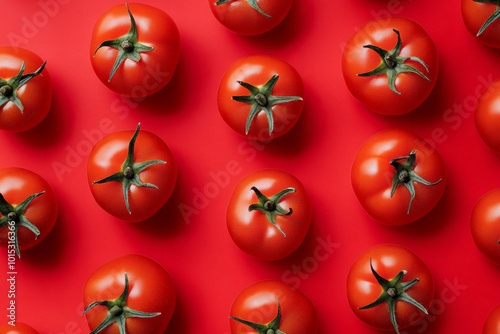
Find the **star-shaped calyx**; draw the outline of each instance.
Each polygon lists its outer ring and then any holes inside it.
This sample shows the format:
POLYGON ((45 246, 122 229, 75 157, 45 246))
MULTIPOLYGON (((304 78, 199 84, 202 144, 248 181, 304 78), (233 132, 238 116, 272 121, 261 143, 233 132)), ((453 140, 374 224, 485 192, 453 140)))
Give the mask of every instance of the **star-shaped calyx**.
POLYGON ((483 3, 489 3, 497 5, 496 9, 493 13, 484 23, 479 30, 476 36, 476 37, 482 34, 486 28, 500 17, 500 0, 473 0, 474 2, 483 3))
POLYGON ((122 166, 122 170, 98 181, 95 181, 91 184, 100 184, 108 182, 121 182, 122 184, 124 198, 127 211, 131 214, 129 203, 129 190, 132 184, 139 187, 145 187, 158 189, 158 187, 150 183, 144 183, 140 180, 139 175, 142 171, 151 166, 157 164, 166 164, 166 162, 162 160, 153 160, 137 163, 135 162, 134 153, 135 144, 140 128, 140 122, 129 144, 128 153, 127 157, 122 166))
POLYGON ((392 30, 397 34, 398 38, 397 43, 393 50, 388 51, 373 45, 365 45, 364 47, 375 51, 382 59, 379 66, 369 72, 358 74, 358 76, 365 77, 380 75, 388 75, 388 86, 396 94, 400 95, 401 93, 396 90, 395 86, 395 82, 398 74, 408 72, 416 73, 417 74, 426 80, 430 82, 430 79, 426 77, 423 73, 411 66, 404 63, 409 59, 418 62, 423 65, 427 72, 429 71, 424 61, 417 57, 403 57, 399 55, 402 48, 402 42, 399 31, 395 29, 392 30))
MULTIPOLYGON (((246 0, 250 6, 256 10, 261 14, 266 17, 271 18, 271 16, 264 12, 258 5, 257 0, 246 0)), ((220 0, 216 2, 215 5, 219 5, 224 4, 235 0, 220 0)))
POLYGON ((134 18, 127 4, 126 3, 127 10, 129 14, 131 21, 131 27, 128 33, 123 36, 113 40, 108 40, 101 43, 94 52, 94 57, 100 48, 105 46, 114 48, 119 51, 118 55, 110 74, 108 81, 111 81, 112 77, 119 66, 128 58, 132 60, 137 62, 141 60, 141 56, 140 53, 143 52, 151 51, 155 48, 145 45, 138 42, 138 33, 136 23, 134 18))
POLYGON ((250 95, 244 96, 233 96, 232 99, 236 101, 252 105, 246 124, 246 128, 245 133, 248 134, 252 122, 255 117, 260 111, 264 111, 268 119, 269 133, 271 135, 274 129, 274 122, 272 108, 274 105, 303 99, 301 97, 293 96, 275 96, 271 94, 279 78, 279 74, 275 74, 263 85, 259 87, 254 86, 246 82, 238 81, 239 84, 249 90, 250 95))
POLYGON ((240 319, 236 317, 230 316, 230 318, 250 327, 256 331, 260 334, 287 334, 279 329, 281 321, 281 310, 280 305, 277 298, 276 299, 278 307, 277 315, 272 321, 267 324, 259 324, 240 319))

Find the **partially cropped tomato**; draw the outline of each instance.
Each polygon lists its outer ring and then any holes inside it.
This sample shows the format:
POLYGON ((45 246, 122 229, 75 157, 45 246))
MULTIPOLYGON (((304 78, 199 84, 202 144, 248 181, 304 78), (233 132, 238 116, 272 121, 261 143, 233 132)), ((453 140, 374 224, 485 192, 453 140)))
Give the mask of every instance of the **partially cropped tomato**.
POLYGON ((87 171, 89 185, 96 202, 106 211, 112 215, 123 220, 133 222, 142 221, 154 215, 166 202, 172 194, 177 178, 177 166, 172 153, 163 140, 153 133, 145 131, 140 131, 140 125, 134 130, 114 132, 105 137, 95 145, 89 156, 87 171))
POLYGON ((395 329, 399 334, 399 330, 408 327, 424 317, 434 298, 434 283, 430 272, 424 262, 414 253, 408 249, 401 246, 384 244, 373 247, 361 255, 355 262, 351 268, 347 278, 347 294, 350 306, 357 317, 369 325, 377 329, 389 331, 395 329))
POLYGON ((288 13, 294 0, 209 0, 209 4, 212 11, 217 20, 227 28, 241 35, 258 35, 266 32, 272 29, 282 22, 288 13))
POLYGON ((500 106, 498 102, 500 101, 500 80, 495 80, 490 86, 485 89, 479 97, 476 105, 474 117, 476 128, 480 136, 487 146, 494 150, 498 154, 500 154, 500 106))
POLYGON ((403 225, 420 219, 435 207, 443 194, 447 178, 445 165, 438 151, 422 139, 411 132, 404 130, 385 130, 374 135, 365 142, 358 152, 354 160, 351 172, 351 180, 354 191, 361 204, 368 214, 381 223, 388 225, 403 225))
POLYGON ((153 94, 165 86, 172 78, 176 68, 180 54, 180 39, 179 32, 175 23, 169 15, 157 8, 143 4, 132 3, 117 5, 109 9, 98 18, 93 30, 90 47, 90 57, 93 68, 99 79, 110 89, 119 94, 136 98, 140 98, 153 94))
POLYGON ((476 37, 481 42, 491 47, 500 48, 500 22, 498 18, 500 15, 500 4, 498 0, 462 0, 461 5, 462 17, 466 27, 471 34, 476 37))
POLYGON ((302 112, 303 106, 304 86, 299 74, 289 63, 274 57, 257 55, 239 59, 228 68, 220 83, 217 99, 219 111, 222 117, 231 128, 242 135, 255 140, 265 141, 273 139, 286 133, 296 124, 302 112))
POLYGON ((52 188, 42 177, 32 171, 21 168, 14 167, 0 169, 0 244, 7 246, 9 255, 17 254, 20 258, 20 250, 28 249, 38 244, 47 236, 54 226, 58 215, 58 205, 56 197, 52 188))
POLYGON ((85 284, 83 298, 85 308, 84 313, 92 333, 111 334, 163 334, 169 323, 175 308, 176 300, 176 294, 173 282, 166 270, 158 263, 145 256, 131 254, 116 258, 99 267, 90 277, 85 284))
POLYGON ((491 261, 495 264, 500 266, 500 188, 487 193, 476 203, 472 212, 470 223, 471 231, 474 242, 479 250, 483 254, 491 261))
POLYGON ((232 305, 230 313, 230 318, 231 334, 255 334, 253 333, 266 334, 270 333, 283 334, 315 334, 318 330, 318 320, 316 310, 309 298, 302 293, 281 281, 267 280, 253 284, 246 288, 237 296, 232 305))
POLYGON ((16 321, 14 326, 10 324, 0 324, 0 334, 40 334, 39 332, 29 325, 24 323, 18 322, 16 321))
POLYGON ((17 47, 4 46, 0 48, 0 129, 13 132, 20 132, 28 130, 36 126, 45 118, 49 111, 52 99, 52 84, 50 76, 48 72, 45 68, 46 63, 36 54, 28 50, 17 47))
POLYGON ((367 23, 357 30, 347 43, 344 49, 342 57, 342 69, 344 78, 348 88, 354 97, 371 110, 382 115, 400 115, 410 112, 422 104, 432 91, 437 79, 439 63, 437 49, 432 39, 418 23, 406 18, 396 17, 388 18, 384 17, 367 23))
POLYGON ((274 261, 288 256, 300 246, 304 239, 310 226, 312 213, 311 202, 304 186, 297 178, 288 172, 272 169, 264 169, 249 174, 238 184, 234 190, 228 205, 226 219, 230 236, 238 247, 245 252, 261 260, 274 261))
POLYGON ((483 334, 500 334, 500 305, 498 305, 498 306, 494 308, 490 314, 488 316, 483 326, 482 333, 483 334))

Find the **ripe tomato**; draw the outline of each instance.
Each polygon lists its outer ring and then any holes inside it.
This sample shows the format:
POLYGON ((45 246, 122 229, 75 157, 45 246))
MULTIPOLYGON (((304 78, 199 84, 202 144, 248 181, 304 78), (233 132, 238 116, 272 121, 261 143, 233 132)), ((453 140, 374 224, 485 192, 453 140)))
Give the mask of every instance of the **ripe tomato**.
POLYGON ((291 65, 280 59, 268 56, 257 55, 239 59, 229 67, 222 79, 219 87, 217 99, 219 111, 222 117, 231 128, 242 135, 255 140, 265 141, 273 139, 286 133, 296 124, 302 112, 303 104, 304 88, 301 77, 291 65))
POLYGON ((93 29, 90 47, 90 58, 95 73, 106 86, 118 94, 139 98, 153 94, 165 86, 172 78, 176 68, 180 54, 180 37, 176 24, 169 15, 157 8, 142 4, 132 3, 128 5, 122 4, 110 8, 99 17, 93 29))
POLYGON ((19 132, 28 130, 36 126, 45 118, 49 111, 51 105, 52 95, 52 84, 50 76, 48 72, 45 68, 45 64, 39 56, 28 50, 18 47, 0 46, 0 129, 13 132, 19 132))
POLYGON ((380 330, 398 330, 408 327, 424 317, 433 300, 434 294, 434 283, 430 272, 425 264, 418 256, 408 249, 397 245, 378 245, 365 252, 355 261, 347 277, 347 296, 351 308, 357 317, 369 325, 380 330))
POLYGON ((20 258, 20 250, 28 249, 38 244, 47 236, 54 226, 58 215, 58 204, 53 189, 42 177, 35 173, 25 169, 14 167, 0 169, 0 244, 7 246, 9 255, 15 252, 20 258))
POLYGON ((209 0, 209 4, 212 11, 217 20, 227 28, 241 35, 258 35, 266 32, 272 29, 282 22, 288 13, 294 0, 209 0))
POLYGON ((230 236, 238 247, 245 252, 261 260, 272 261, 281 259, 291 254, 300 246, 306 235, 310 225, 312 212, 310 199, 303 184, 294 176, 285 171, 270 169, 264 169, 252 173, 245 177, 235 188, 229 202, 226 218, 227 225, 230 236))
POLYGON ((472 212, 470 223, 473 240, 479 250, 491 261, 495 264, 500 266, 500 189, 496 189, 483 196, 476 204, 472 212))
POLYGON ((90 277, 85 284, 83 298, 85 309, 84 313, 92 333, 113 334, 163 334, 169 323, 175 308, 176 298, 175 287, 168 273, 160 264, 145 256, 131 254, 116 258, 99 267, 90 277), (100 330, 94 331, 99 326, 100 330))
POLYGON ((462 17, 466 27, 471 34, 476 37, 481 42, 491 47, 500 48, 500 21, 497 20, 500 15, 500 7, 498 1, 491 0, 491 1, 466 0, 462 0, 461 5, 462 17))
POLYGON ((29 325, 24 323, 19 322, 15 321, 15 326, 13 326, 9 324, 0 324, 0 334, 40 334, 39 332, 29 325))
POLYGON ((313 334, 318 332, 318 322, 316 310, 309 298, 299 291, 281 281, 269 280, 265 280, 251 285, 245 289, 237 296, 232 305, 230 313, 230 326, 232 334, 274 333, 299 334, 309 333, 313 334))
POLYGON ((171 195, 175 186, 177 175, 177 167, 172 153, 162 139, 150 132, 144 131, 140 132, 140 123, 135 132, 130 130, 111 133, 105 137, 95 145, 89 156, 87 172, 89 186, 96 201, 105 211, 118 218, 126 221, 135 222, 142 221, 152 216, 164 205, 171 195))
POLYGON ((342 70, 346 84, 352 95, 368 108, 375 112, 385 115, 399 115, 407 113, 418 107, 429 95, 437 81, 439 59, 436 47, 431 38, 420 25, 409 19, 396 17, 390 18, 383 17, 367 23, 356 31, 348 41, 344 49, 342 57, 342 70))
POLYGON ((482 333, 483 334, 499 334, 500 332, 500 305, 496 307, 495 307, 491 313, 488 316, 483 326, 482 333))
POLYGON ((500 108, 498 104, 498 101, 500 97, 500 80, 495 80, 489 87, 484 90, 478 99, 476 106, 474 117, 475 119, 475 125, 478 132, 483 141, 492 149, 497 153, 500 153, 500 108))
POLYGON ((376 134, 367 140, 359 150, 354 160, 351 172, 351 180, 354 191, 361 204, 368 214, 381 223, 388 225, 403 225, 418 220, 434 208, 443 194, 447 178, 445 165, 439 153, 425 141, 411 132, 404 130, 387 130, 376 134))

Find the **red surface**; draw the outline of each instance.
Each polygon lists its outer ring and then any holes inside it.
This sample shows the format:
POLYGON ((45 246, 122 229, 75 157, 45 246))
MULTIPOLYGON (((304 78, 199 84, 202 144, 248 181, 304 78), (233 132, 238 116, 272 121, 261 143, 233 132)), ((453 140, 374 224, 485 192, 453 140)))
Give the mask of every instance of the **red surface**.
MULTIPOLYGON (((54 84, 53 106, 46 121, 31 131, 18 134, 0 133, 2 152, 1 167, 16 166, 32 169, 53 185, 61 207, 55 229, 38 247, 23 252, 17 263, 17 319, 49 334, 89 332, 82 314, 82 292, 85 281, 95 269, 108 260, 125 253, 139 253, 155 259, 168 270, 177 288, 178 304, 167 333, 229 333, 229 310, 234 297, 247 286, 261 279, 284 279, 308 295, 318 309, 321 333, 379 333, 358 320, 349 308, 345 290, 346 276, 354 260, 369 247, 382 243, 398 243, 411 249, 426 262, 436 282, 436 301, 426 321, 400 333, 479 333, 488 314, 500 301, 500 269, 491 265, 474 246, 469 229, 469 218, 474 204, 484 193, 500 186, 500 160, 486 147, 475 130, 472 114, 478 96, 488 82, 500 77, 499 51, 483 46, 468 33, 462 21, 459 2, 413 1, 296 1, 284 22, 268 34, 251 38, 239 36, 226 29, 214 18, 206 1, 142 1, 165 10, 177 22, 181 37, 181 58, 173 80, 160 92, 140 102, 125 99, 108 90, 93 73, 88 56, 91 31, 98 16, 118 1, 41 0, 1 2, 2 22, 1 44, 18 43, 45 58, 54 84), (383 117, 366 109, 350 95, 344 83, 340 69, 342 47, 355 29, 374 17, 389 14, 406 16, 420 23, 437 44, 441 67, 436 87, 426 102, 410 114, 398 117, 383 117), (428 216, 410 225, 392 228, 377 223, 364 212, 349 184, 351 163, 359 146, 374 133, 389 128, 409 129, 434 144, 447 164, 449 179, 442 200, 428 216), (129 224, 113 218, 94 202, 86 181, 86 160, 92 144, 104 131, 134 129, 139 121, 143 129, 158 134, 171 147, 179 166, 179 179, 172 198, 157 216, 141 224, 129 224), (231 240, 225 226, 225 209, 234 186, 246 174, 265 167, 284 169, 296 175, 306 186, 313 202, 313 222, 303 245, 292 256, 275 263, 260 262, 239 250, 231 240), (228 66, 238 58, 254 54, 267 54, 285 59, 301 73, 306 89, 305 110, 292 132, 268 144, 255 144, 234 133, 221 118, 217 110, 216 94, 219 81, 228 66), (179 208, 193 208, 188 219, 184 219, 179 208)), ((7 311, 7 285, 0 279, 0 315, 7 311)), ((6 276, 6 256, 0 256, 1 278, 6 276)))

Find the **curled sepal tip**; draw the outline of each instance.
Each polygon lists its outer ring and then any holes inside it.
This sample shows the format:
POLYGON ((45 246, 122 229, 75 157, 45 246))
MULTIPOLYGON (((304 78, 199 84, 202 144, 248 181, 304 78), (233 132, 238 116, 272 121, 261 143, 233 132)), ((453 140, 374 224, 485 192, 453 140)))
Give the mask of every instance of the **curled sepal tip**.
POLYGON ((278 307, 277 316, 270 322, 266 324, 260 324, 244 320, 236 317, 230 316, 230 318, 250 327, 256 331, 260 334, 287 334, 280 330, 279 327, 281 323, 281 308, 277 297, 275 297, 278 307))

